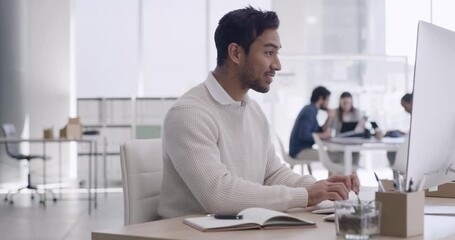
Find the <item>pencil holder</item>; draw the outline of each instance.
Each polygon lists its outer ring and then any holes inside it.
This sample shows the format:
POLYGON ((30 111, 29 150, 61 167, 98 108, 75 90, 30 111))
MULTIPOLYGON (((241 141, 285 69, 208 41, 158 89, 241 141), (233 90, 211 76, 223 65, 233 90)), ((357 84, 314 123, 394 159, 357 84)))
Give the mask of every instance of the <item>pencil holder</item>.
POLYGON ((403 192, 389 191, 387 192, 376 192, 376 201, 381 202, 382 207, 381 214, 381 235, 385 236, 404 237, 409 237, 423 234, 424 225, 424 208, 425 196, 423 191, 415 192, 403 192))

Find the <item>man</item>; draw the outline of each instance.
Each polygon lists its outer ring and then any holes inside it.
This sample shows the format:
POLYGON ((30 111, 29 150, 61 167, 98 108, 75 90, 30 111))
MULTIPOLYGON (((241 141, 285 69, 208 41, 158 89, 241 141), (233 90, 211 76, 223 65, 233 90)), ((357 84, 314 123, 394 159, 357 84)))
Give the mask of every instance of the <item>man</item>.
MULTIPOLYGON (((412 113, 412 101, 413 97, 412 93, 406 93, 401 99, 401 105, 406 112, 410 114, 412 113)), ((407 137, 405 132, 402 131, 397 129, 398 130, 391 130, 386 133, 385 136, 394 137, 403 137, 404 135, 405 139, 404 143, 407 147, 409 141, 408 137, 407 137)), ((387 156, 390 166, 396 165, 395 164, 396 156, 396 152, 387 152, 387 156)), ((405 158, 407 159, 407 155, 405 155, 400 157, 405 158)), ((398 174, 396 173, 394 171, 394 174, 398 174)))
POLYGON ((314 144, 313 133, 317 133, 321 139, 327 139, 331 137, 330 129, 331 123, 334 117, 334 112, 328 108, 331 92, 324 87, 320 86, 313 90, 310 101, 311 103, 305 106, 300 112, 296 120, 291 133, 289 155, 294 158, 299 159, 318 159, 318 151, 311 148, 314 144), (327 111, 328 115, 327 119, 321 128, 318 123, 317 114, 319 109, 327 111))
POLYGON ((270 140, 269 127, 263 112, 255 101, 247 96, 249 89, 263 93, 268 92, 276 71, 282 69, 277 55, 281 45, 277 30, 279 22, 275 12, 267 11, 259 11, 251 7, 228 12, 220 21, 215 33, 215 41, 217 49, 217 66, 204 82, 186 92, 169 111, 164 121, 163 134, 163 176, 159 210, 160 217, 167 218, 200 213, 212 213, 235 214, 248 207, 261 207, 281 211, 296 207, 303 207, 316 204, 326 199, 335 200, 347 199, 349 190, 358 191, 358 178, 349 176, 341 176, 318 182, 311 176, 300 176, 281 163, 270 140))
POLYGON ((410 114, 412 113, 412 101, 413 95, 409 93, 408 93, 404 95, 401 100, 401 104, 405 111, 410 114))

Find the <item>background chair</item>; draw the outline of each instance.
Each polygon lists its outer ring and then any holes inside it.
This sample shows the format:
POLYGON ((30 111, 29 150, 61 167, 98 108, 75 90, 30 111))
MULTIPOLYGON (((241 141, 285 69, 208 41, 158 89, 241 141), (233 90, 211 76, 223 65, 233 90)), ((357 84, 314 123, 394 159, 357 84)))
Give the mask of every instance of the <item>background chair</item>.
POLYGON ((286 151, 282 142, 280 138, 275 134, 275 138, 280 150, 281 155, 284 161, 290 165, 291 169, 292 169, 297 165, 302 165, 302 169, 301 173, 303 176, 303 169, 306 164, 308 171, 311 176, 312 174, 311 162, 317 162, 320 160, 318 159, 296 159, 291 157, 286 151))
MULTIPOLYGON (((9 156, 17 160, 28 160, 28 177, 27 186, 19 189, 13 194, 11 195, 9 191, 4 200, 8 202, 8 197, 10 196, 9 200, 12 205, 14 203, 13 198, 14 195, 25 189, 32 191, 31 198, 35 198, 33 194, 38 194, 40 199, 40 203, 44 204, 44 200, 39 193, 37 187, 31 185, 30 160, 35 159, 41 159, 46 160, 51 158, 41 155, 24 155, 19 152, 19 143, 5 143, 6 151, 9 156)), ((18 139, 15 126, 9 123, 7 124, 3 124, 2 127, 3 132, 6 138, 18 139)), ((54 194, 54 193, 49 190, 52 195, 54 203, 57 199, 54 194)), ((43 190, 46 191, 46 189, 43 190)))
MULTIPOLYGON (((332 161, 328 153, 327 148, 316 133, 313 133, 313 138, 318 147, 318 150, 319 158, 325 168, 327 168, 329 172, 329 175, 334 174, 344 175, 344 164, 343 162, 337 163, 332 161)), ((353 172, 357 171, 358 167, 354 165, 352 166, 353 172)))
POLYGON ((151 221, 159 219, 159 216, 157 212, 159 204, 162 176, 162 156, 161 139, 148 139, 146 140, 134 140, 126 143, 120 146, 121 162, 122 180, 124 200, 124 224, 127 225, 151 221))

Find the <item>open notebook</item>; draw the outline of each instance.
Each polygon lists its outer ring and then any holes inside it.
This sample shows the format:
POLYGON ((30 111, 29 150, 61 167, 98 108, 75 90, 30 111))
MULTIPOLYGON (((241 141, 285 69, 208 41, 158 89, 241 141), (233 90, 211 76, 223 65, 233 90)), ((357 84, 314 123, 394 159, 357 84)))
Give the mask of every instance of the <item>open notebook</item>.
POLYGON ((231 230, 254 229, 263 229, 286 228, 316 227, 315 223, 280 212, 261 208, 248 208, 238 213, 238 215, 243 215, 243 219, 235 220, 226 220, 216 219, 210 216, 190 218, 184 219, 184 223, 201 231, 226 231, 231 230))

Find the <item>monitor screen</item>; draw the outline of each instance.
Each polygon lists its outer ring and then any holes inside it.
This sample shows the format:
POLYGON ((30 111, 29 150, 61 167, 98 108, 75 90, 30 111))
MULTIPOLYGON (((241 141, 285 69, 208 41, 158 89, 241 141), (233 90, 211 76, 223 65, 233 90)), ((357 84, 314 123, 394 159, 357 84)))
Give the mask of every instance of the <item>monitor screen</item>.
POLYGON ((342 122, 342 124, 341 128, 340 133, 343 133, 353 131, 355 130, 358 124, 357 120, 352 122, 342 122))
POLYGON ((425 189, 455 180, 455 173, 451 171, 455 169, 455 108, 454 104, 455 82, 455 32, 421 21, 418 26, 416 58, 414 73, 413 101, 409 139, 407 175, 407 189, 412 178, 414 189, 421 185, 425 189))

